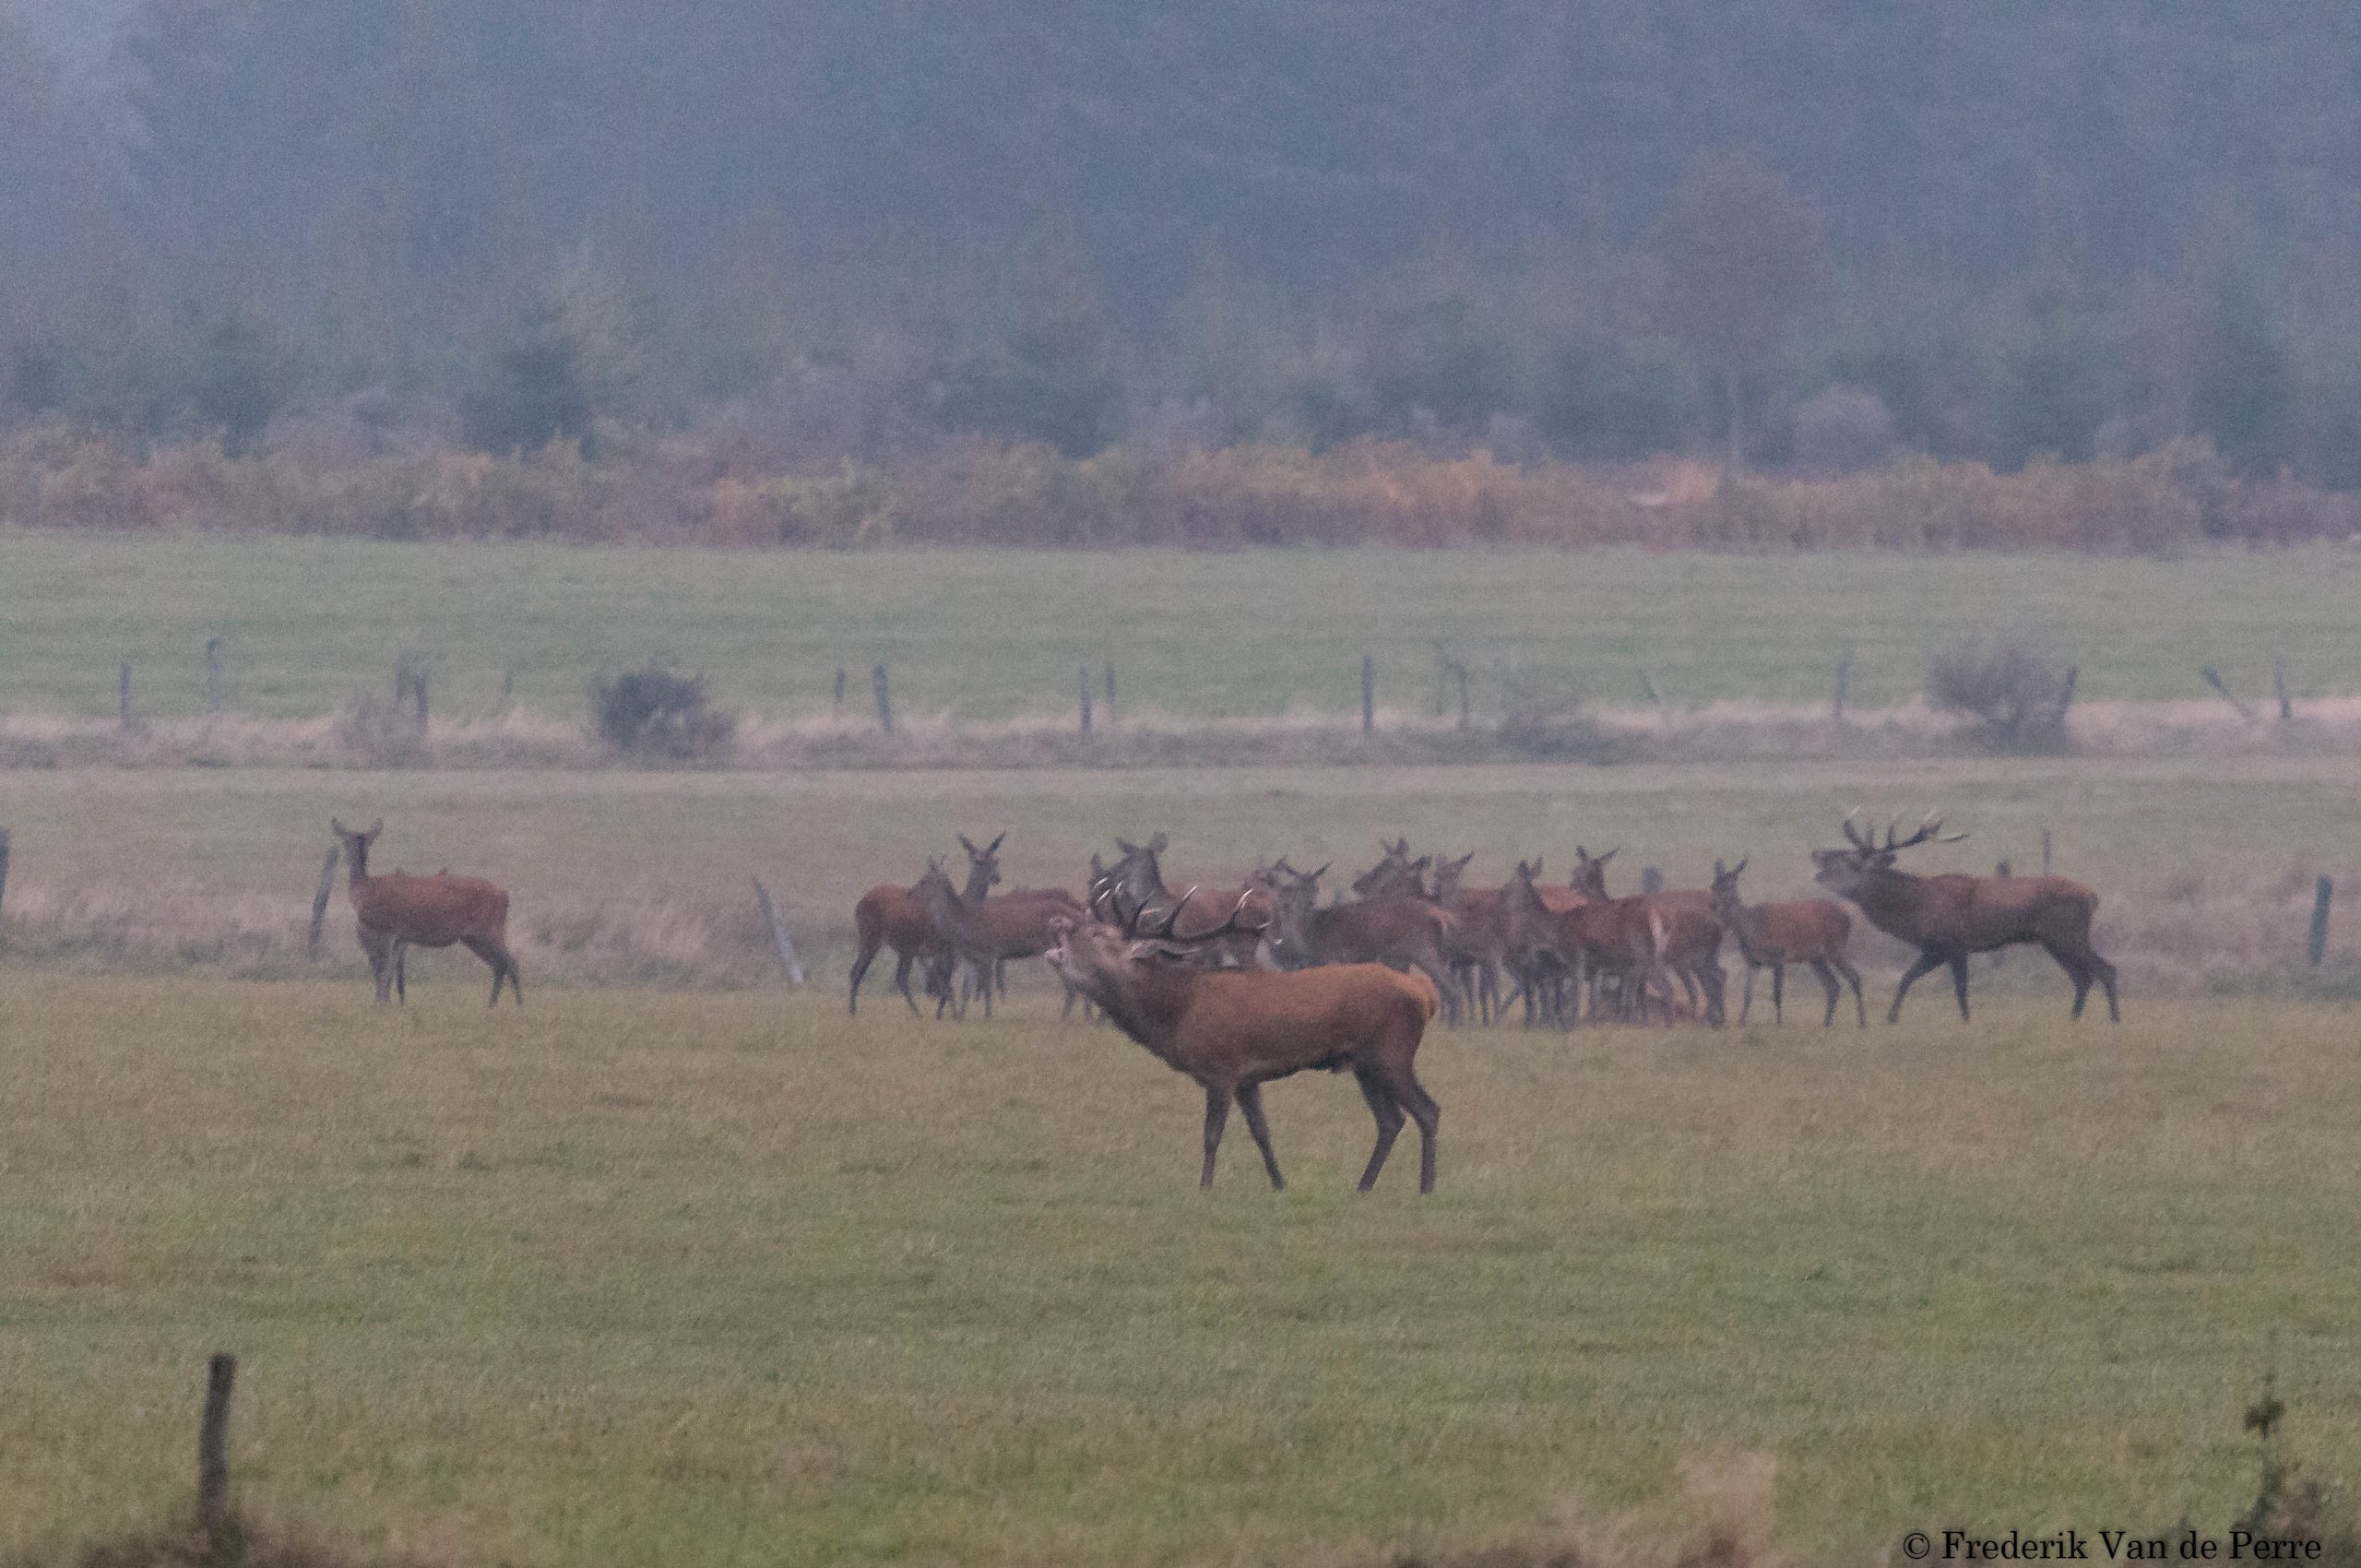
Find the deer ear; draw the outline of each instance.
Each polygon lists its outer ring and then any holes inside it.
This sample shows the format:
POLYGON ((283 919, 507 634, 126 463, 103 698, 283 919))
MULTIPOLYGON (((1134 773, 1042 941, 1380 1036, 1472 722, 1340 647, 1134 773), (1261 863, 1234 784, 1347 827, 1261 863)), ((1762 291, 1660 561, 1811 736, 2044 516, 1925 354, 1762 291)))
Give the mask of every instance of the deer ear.
POLYGON ((1742 873, 1750 862, 1750 857, 1741 859, 1735 870, 1730 873, 1734 876, 1742 873))
POLYGON ((971 840, 965 834, 958 834, 957 837, 961 845, 971 856, 979 853, 971 840))
POLYGON ((350 832, 341 823, 339 818, 331 816, 331 831, 340 837, 350 832))
POLYGON ((995 837, 987 849, 986 853, 991 853, 995 852, 1005 837, 1005 829, 1001 834, 995 837))
POLYGON ((1716 881, 1721 880, 1729 874, 1723 861, 1718 859, 1714 861, 1714 876, 1716 881))
POLYGON ((385 826, 384 819, 380 817, 374 822, 372 826, 364 837, 366 840, 372 843, 382 834, 385 826))
POLYGON ((1146 847, 1149 853, 1153 855, 1159 855, 1167 847, 1169 841, 1164 832, 1158 831, 1152 836, 1146 847))

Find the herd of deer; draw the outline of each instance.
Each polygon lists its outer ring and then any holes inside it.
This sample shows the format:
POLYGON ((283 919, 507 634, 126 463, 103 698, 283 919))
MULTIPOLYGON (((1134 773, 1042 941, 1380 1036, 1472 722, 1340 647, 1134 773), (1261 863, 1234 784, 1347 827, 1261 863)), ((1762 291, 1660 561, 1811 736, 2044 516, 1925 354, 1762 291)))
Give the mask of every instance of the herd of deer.
MULTIPOLYGON (((1205 1090, 1203 1184, 1209 1186, 1230 1104, 1241 1111, 1274 1186, 1283 1185, 1260 1100, 1262 1084, 1308 1069, 1353 1073, 1377 1123, 1377 1139, 1359 1188, 1371 1189, 1406 1120, 1420 1130, 1422 1193, 1434 1185, 1439 1108, 1413 1069, 1426 1024, 1435 1016, 1498 1023, 1521 1001, 1527 1026, 1688 1016, 1724 1022, 1723 935, 1732 938, 1746 967, 1739 1023, 1750 1014, 1755 970, 1771 969, 1774 1021, 1783 1021, 1785 968, 1802 964, 1821 981, 1831 1027, 1847 983, 1866 1028, 1861 978, 1847 955, 1852 921, 1840 906, 1817 899, 1746 906, 1738 886, 1748 861, 1716 866, 1712 888, 1614 897, 1606 886, 1610 850, 1593 857, 1581 846, 1568 884, 1544 885, 1541 861, 1523 861, 1497 890, 1463 885, 1473 854, 1438 863, 1400 840, 1352 885, 1354 899, 1322 906, 1318 887, 1329 866, 1299 873, 1282 858, 1228 887, 1192 881, 1176 896, 1162 870, 1163 834, 1139 845, 1120 839, 1112 866, 1094 855, 1084 897, 1051 888, 996 893, 1002 835, 981 848, 961 836, 969 866, 963 888, 934 861, 916 885, 875 886, 859 900, 848 1007, 884 945, 897 952, 895 985, 916 1014, 911 971, 923 959, 938 1015, 979 995, 989 1018, 1009 959, 1043 956, 1065 986, 1067 1012, 1079 1001, 1205 1090)), ((1815 881, 1857 907, 1872 925, 1918 949, 1888 1009, 1892 1024, 1916 979, 1947 965, 1965 1020, 1969 956, 2025 943, 2047 951, 2073 981, 2075 1018, 2096 982, 2119 1022, 2115 968, 2091 944, 2096 894, 2069 878, 1912 874, 1898 868, 1899 853, 1922 843, 1957 841, 1931 815, 1905 838, 1891 825, 1881 840, 1857 826, 1857 812, 1845 821, 1845 848, 1814 850, 1815 881)), ((331 821, 348 865, 349 889, 381 1002, 405 993, 404 950, 464 944, 492 968, 492 1004, 506 985, 521 1005, 521 974, 505 943, 507 893, 480 878, 369 873, 366 860, 383 821, 360 833, 331 821)))
MULTIPOLYGON (((1066 987, 1068 1011, 1078 999, 1205 1090, 1204 1184, 1208 1185, 1231 1101, 1241 1110, 1274 1185, 1283 1185, 1262 1110, 1260 1085, 1304 1070, 1352 1071, 1377 1122, 1378 1140, 1359 1186, 1372 1186, 1407 1115, 1421 1131, 1421 1192, 1432 1189, 1438 1108, 1412 1067, 1427 1021, 1501 1021, 1521 1000, 1527 1026, 1688 1015, 1724 1022, 1722 938, 1731 937, 1746 968, 1739 1023, 1750 1013, 1755 971, 1770 969, 1774 1021, 1783 1021, 1785 968, 1801 964, 1821 981, 1830 1027, 1849 984, 1861 1028, 1868 1024, 1860 975, 1847 955, 1853 921, 1839 905, 1813 899, 1746 906, 1738 890, 1747 861, 1717 866, 1711 889, 1612 897, 1605 883, 1612 850, 1594 857, 1580 846, 1568 885, 1543 885, 1541 861, 1523 861, 1498 890, 1464 886, 1472 854, 1439 863, 1400 840, 1352 885, 1355 899, 1321 906, 1317 889, 1329 866, 1299 873, 1282 859, 1226 887, 1191 882, 1176 896, 1161 869, 1162 834, 1140 845, 1120 839, 1112 866, 1094 855, 1086 894, 1028 889, 997 896, 999 837, 982 848, 961 837, 970 864, 964 892, 934 861, 916 885, 872 887, 855 911, 860 941, 848 1005, 884 944, 897 950, 896 986, 916 1013, 908 977, 923 958, 939 1015, 955 1004, 954 973, 990 1007, 1008 958, 1043 956, 1066 987)), ((1857 826, 1857 812, 1844 822, 1846 848, 1814 850, 1815 880, 1858 908, 1873 925, 1918 949, 1887 1015, 1893 1023, 1914 980, 1947 965, 1965 1020, 1969 956, 2022 943, 2041 946, 2069 974, 2078 1018, 2095 982, 2119 1022, 2115 970, 2090 942, 2097 896, 2066 877, 1919 875, 1898 869, 1899 853, 1922 843, 1956 841, 1932 815, 1906 837, 1890 825, 1881 840, 1857 826)))

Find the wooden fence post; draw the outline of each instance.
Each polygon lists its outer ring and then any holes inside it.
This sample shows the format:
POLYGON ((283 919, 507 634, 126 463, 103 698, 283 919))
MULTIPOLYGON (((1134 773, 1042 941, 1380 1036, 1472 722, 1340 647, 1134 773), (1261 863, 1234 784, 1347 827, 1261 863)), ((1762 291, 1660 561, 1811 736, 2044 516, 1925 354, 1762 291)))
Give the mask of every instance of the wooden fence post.
POLYGON ((1459 728, 1464 731, 1470 729, 1472 721, 1469 685, 1469 671, 1465 662, 1455 662, 1453 668, 1457 679, 1460 716, 1459 728))
POLYGON ((218 635, 208 639, 206 649, 208 712, 218 714, 225 709, 224 639, 218 635))
POLYGON ((333 892, 334 877, 340 857, 340 845, 331 844, 326 853, 313 907, 307 942, 307 954, 316 956, 322 944, 325 918, 333 892))
POLYGON ((119 719, 121 728, 128 731, 135 727, 132 695, 132 666, 130 661, 125 660, 121 663, 119 674, 119 719))
POLYGON ((2251 707, 2230 691, 2214 667, 2201 668, 2201 673, 2208 684, 2231 706, 2246 721, 2252 722, 2259 717, 2251 707))
POLYGON ((847 670, 839 665, 836 671, 834 689, 834 709, 840 714, 844 704, 847 688, 847 670))
POLYGON ((1116 721, 1117 684, 1115 668, 1110 661, 1106 664, 1104 670, 1104 692, 1107 722, 1111 726, 1116 721))
POLYGON ((500 703, 500 713, 504 716, 511 710, 513 705, 515 680, 514 667, 504 670, 500 703))
POLYGON ((2308 952, 2309 967, 2317 968, 2323 960, 2329 933, 2333 886, 2332 878, 2324 874, 2317 877, 2315 904, 2308 932, 2308 952))
POLYGON ((2047 876, 2051 874, 2053 860, 2053 841, 2051 829, 2044 827, 2041 834, 2043 875, 2047 876))
POLYGON ((235 1357, 228 1353, 215 1353, 209 1360, 207 1392, 200 1426, 198 1450, 197 1506, 199 1524, 208 1536, 219 1533, 228 1517, 228 1424, 235 1372, 235 1357))
MULTIPOLYGON (((0 906, 4 906, 10 855, 10 831, 5 827, 0 827, 0 906)), ((5 948, 6 943, 5 919, 0 918, 0 948, 5 948)), ((5 917, 5 910, 0 909, 0 917, 5 917)))
POLYGON ((428 660, 424 653, 404 653, 397 658, 395 675, 395 707, 397 712, 406 706, 413 707, 416 723, 423 730, 427 722, 429 710, 428 683, 428 660))
POLYGON ((893 732, 893 715, 887 666, 882 661, 873 667, 872 679, 877 715, 882 730, 889 735, 893 732))
POLYGON ((1849 693, 1849 683, 1855 651, 1848 646, 1840 655, 1835 672, 1832 717, 1837 722, 1842 722, 1849 693))
POLYGON ((1667 711, 1667 706, 1657 691, 1644 669, 1638 671, 1638 677, 1643 692, 1649 703, 1660 711, 1667 711))
POLYGON ((1372 655, 1364 654, 1361 662, 1361 728, 1364 735, 1374 734, 1374 662, 1372 655))
POLYGON ((770 932, 776 952, 790 984, 801 986, 805 980, 804 972, 768 889, 758 875, 753 881, 758 905, 770 932))
POLYGON ((1080 735, 1086 740, 1092 735, 1092 683, 1089 671, 1086 665, 1079 668, 1080 721, 1080 735))
POLYGON ((2293 720, 2292 701, 2287 683, 2286 660, 2283 655, 2274 659, 2274 689, 2278 706, 2279 718, 2283 722, 2293 720))

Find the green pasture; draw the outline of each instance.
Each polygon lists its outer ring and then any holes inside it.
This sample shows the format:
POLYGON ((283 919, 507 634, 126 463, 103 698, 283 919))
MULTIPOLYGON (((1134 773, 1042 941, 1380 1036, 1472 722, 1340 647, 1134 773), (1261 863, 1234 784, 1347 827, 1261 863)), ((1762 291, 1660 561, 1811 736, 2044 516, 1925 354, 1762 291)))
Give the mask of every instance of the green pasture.
POLYGON ((353 986, 0 973, 0 1559, 156 1521, 184 1503, 205 1356, 241 1355, 232 1468, 250 1506, 443 1561, 557 1563, 1370 1564, 1403 1548, 1590 1538, 1670 1543, 1693 1527, 1683 1467, 1740 1454, 1776 1466, 1765 1528, 1791 1560, 1874 1563, 1910 1528, 2224 1528, 2254 1493, 2254 1449, 2238 1412, 2274 1372, 2291 1453, 2326 1476, 2361 1476, 2361 1097, 2349 1010, 2324 1005, 2144 1003, 2118 1028, 2067 1025, 2054 1004, 2001 1001, 1965 1028, 1933 1009, 1897 1030, 1431 1034, 1419 1065, 1443 1109, 1440 1190, 1420 1200, 1409 1145, 1371 1197, 1351 1193, 1370 1125, 1348 1081, 1311 1074, 1274 1087, 1270 1113, 1290 1190, 1270 1192, 1240 1132, 1209 1195, 1194 1190, 1198 1100, 1191 1086, 1108 1030, 1061 1027, 1038 997, 991 1028, 844 1016, 833 996, 556 992, 488 1016, 469 985, 378 1011, 353 986))
POLYGON ((1667 702, 1827 700, 1839 655, 1853 647, 1852 701, 1890 706, 1921 691, 1929 651, 1970 631, 2032 629, 2080 669, 2086 699, 2205 697, 2201 666, 2258 695, 2284 655, 2299 693, 2361 690, 2361 642, 2351 636, 2361 556, 2343 550, 2207 555, 2174 562, 2083 556, 1264 552, 1240 553, 948 552, 726 553, 516 544, 389 544, 281 537, 139 538, 0 530, 0 709, 113 714, 120 663, 133 663, 136 708, 156 717, 204 711, 206 640, 223 637, 232 706, 259 715, 298 718, 331 710, 359 689, 388 691, 398 653, 428 652, 442 712, 489 709, 510 680, 518 705, 572 716, 593 673, 657 659, 706 673, 720 701, 772 714, 825 709, 842 666, 855 711, 868 711, 872 665, 886 662, 901 708, 984 719, 1066 708, 1081 667, 1117 667, 1119 707, 1197 716, 1355 708, 1364 652, 1377 659, 1380 703, 1417 710, 1437 700, 1438 643, 1471 669, 1476 702, 1496 707, 1510 668, 1612 706, 1643 702, 1642 672, 1667 702))

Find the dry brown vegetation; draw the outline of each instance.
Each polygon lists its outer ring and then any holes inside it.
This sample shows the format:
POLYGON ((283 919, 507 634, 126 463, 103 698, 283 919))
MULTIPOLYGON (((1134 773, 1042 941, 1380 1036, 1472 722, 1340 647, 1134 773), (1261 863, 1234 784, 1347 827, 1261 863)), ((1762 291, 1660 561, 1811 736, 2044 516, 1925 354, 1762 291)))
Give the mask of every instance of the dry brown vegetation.
POLYGON ((739 422, 725 421, 679 434, 609 444, 594 462, 564 442, 534 454, 502 459, 426 443, 382 452, 362 442, 299 442, 233 458, 210 443, 160 445, 143 451, 60 426, 35 426, 0 441, 0 521, 52 529, 292 533, 391 540, 516 538, 725 548, 862 547, 901 542, 1079 548, 1131 543, 1225 549, 1261 545, 1506 546, 1677 550, 2038 550, 2167 553, 2205 542, 2283 545, 2361 536, 2361 495, 2234 477, 2202 442, 2183 442, 2136 458, 1998 472, 1980 463, 1916 459, 1843 477, 1726 481, 1713 468, 1669 458, 1625 469, 1505 461, 1486 450, 1440 457, 1406 444, 1362 441, 1320 453, 1276 445, 1130 447, 1076 460, 1038 445, 947 444, 872 469, 848 462, 816 469, 739 422))
MULTIPOLYGON (((1090 767, 1558 760, 1608 763, 1951 757, 1987 750, 1982 723, 1916 702, 1888 709, 1849 710, 1837 721, 1822 705, 1720 701, 1691 708, 1512 706, 1505 714, 1462 728, 1455 719, 1381 707, 1373 733, 1363 734, 1357 715, 1299 711, 1277 717, 1201 718, 1137 710, 1081 735, 1072 715, 1043 713, 1003 719, 967 719, 947 711, 900 714, 890 735, 868 719, 830 712, 746 719, 717 733, 698 766, 753 770, 922 767, 1090 767)), ((578 769, 668 759, 619 753, 582 721, 522 711, 435 719, 424 726, 374 696, 361 695, 332 715, 287 720, 231 714, 137 723, 28 711, 0 716, 0 767, 123 766, 267 766, 578 769)), ((2219 701, 2079 703, 2047 749, 2094 756, 2351 754, 2361 751, 2361 698, 2308 698, 2292 721, 2249 720, 2219 701)))

